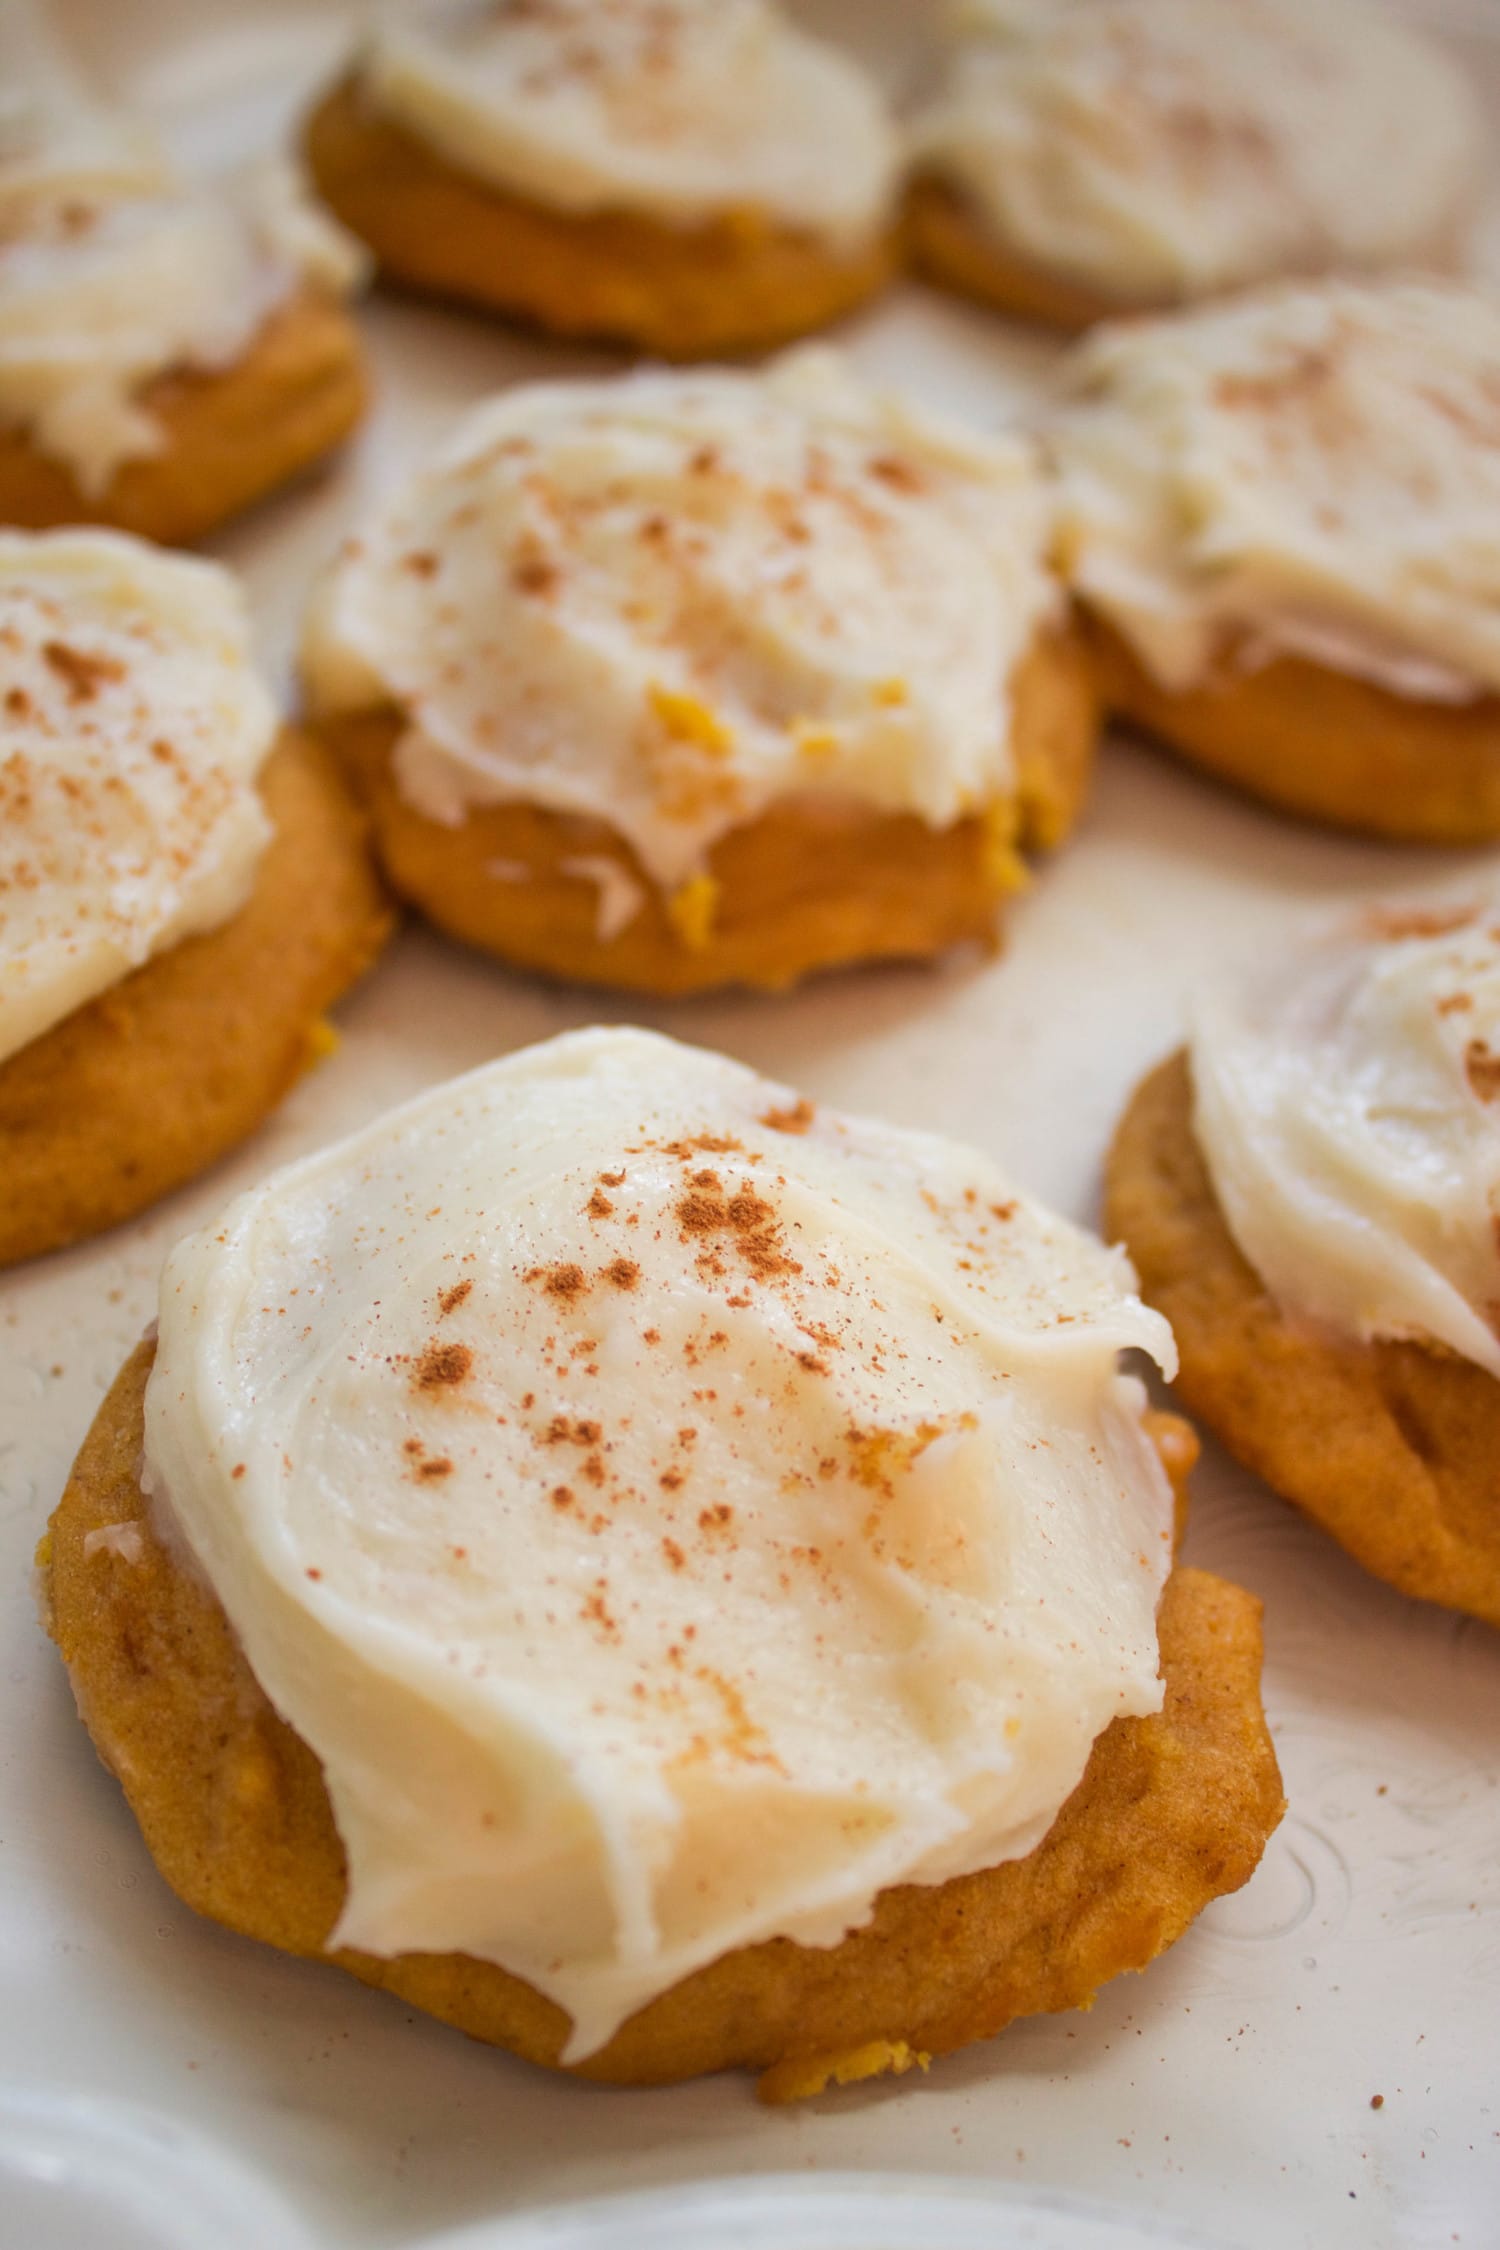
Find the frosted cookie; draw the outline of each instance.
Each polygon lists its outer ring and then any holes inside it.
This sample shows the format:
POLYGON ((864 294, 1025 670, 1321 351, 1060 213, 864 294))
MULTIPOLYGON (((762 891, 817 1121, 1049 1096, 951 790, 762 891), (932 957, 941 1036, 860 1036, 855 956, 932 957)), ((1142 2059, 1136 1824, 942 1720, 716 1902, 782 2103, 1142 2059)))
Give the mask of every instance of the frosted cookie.
POLYGON ((1146 1297, 1170 1319, 1181 1351, 1180 1394, 1240 1458, 1326 1529, 1370 1571, 1406 1592, 1500 1623, 1500 974, 1500 910, 1493 898, 1478 907, 1365 913, 1201 1005, 1190 1045, 1139 1089, 1120 1129, 1110 1166, 1108 1225, 1130 1248, 1146 1297))
MULTIPOLYGON (((184 177, 145 129, 53 81, 35 82, 19 70, 0 86, 0 521, 32 528, 92 520, 172 543, 193 539, 306 468, 345 438, 365 410, 365 384, 358 338, 342 303, 363 269, 360 247, 306 203, 287 169, 273 164, 208 182, 184 177)), ((0 24, 0 77, 4 77, 7 25, 0 24)))
POLYGON ((532 2061, 629 2083, 749 2066, 777 2099, 895 2068, 989 2035, 1018 2013, 1085 2004, 1105 1977, 1142 1966, 1254 1866, 1282 1803, 1257 1691, 1258 1605, 1232 1586, 1172 1567, 1174 1490, 1196 1447, 1118 1366, 1128 1347, 1172 1365, 1167 1325, 1138 1301, 1124 1258, 1025 1199, 974 1151, 825 1111, 721 1058, 631 1030, 573 1033, 435 1089, 346 1142, 275 1175, 174 1252, 162 1281, 159 1336, 130 1360, 86 1444, 43 1551, 50 1619, 87 1722, 168 1880, 199 1910, 288 1951, 322 1957, 532 2061))
POLYGON ((916 261, 931 276, 1010 313, 1077 330, 1115 314, 1168 307, 1277 277, 1354 270, 1450 267, 1460 263, 1485 182, 1486 125, 1454 60, 1363 0, 966 0, 950 8, 951 40, 943 88, 914 126, 909 224, 916 261))
POLYGON ((802 353, 762 377, 713 372, 519 388, 485 404, 391 497, 344 551, 315 605, 304 648, 312 720, 360 778, 392 884, 448 931, 531 969, 671 995, 735 982, 779 988, 812 970, 886 956, 927 956, 964 939, 990 939, 1024 847, 1055 843, 1070 826, 1086 788, 1096 724, 1092 679, 1048 562, 1051 497, 1028 441, 978 438, 864 389, 826 353, 802 353))
POLYGON ((1052 438, 1061 478, 1061 565, 1092 622, 1105 699, 1204 769, 1279 807, 1330 823, 1400 840, 1464 844, 1500 835, 1500 298, 1451 284, 1326 284, 1285 287, 1171 319, 1101 331, 1074 354, 1052 438))
POLYGON ((282 728, 252 661, 242 600, 228 573, 110 532, 0 533, 0 1265, 98 1233, 204 1169, 251 1131, 320 1049, 323 1009, 357 977, 383 940, 388 920, 365 854, 361 824, 325 749, 282 728))
POLYGON ((322 195, 398 281, 569 335, 613 340, 668 359, 692 359, 769 346, 827 324, 888 281, 897 260, 898 139, 880 93, 853 58, 799 29, 769 0, 518 0, 439 0, 423 10, 386 11, 346 79, 327 96, 306 127, 306 157, 322 195))

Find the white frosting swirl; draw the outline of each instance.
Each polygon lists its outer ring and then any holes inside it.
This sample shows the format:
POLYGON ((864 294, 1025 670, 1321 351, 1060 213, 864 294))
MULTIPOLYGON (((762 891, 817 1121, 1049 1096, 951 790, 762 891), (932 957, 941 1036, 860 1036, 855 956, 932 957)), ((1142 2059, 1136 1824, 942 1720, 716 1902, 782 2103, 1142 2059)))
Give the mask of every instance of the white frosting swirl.
POLYGON ((1100 330, 1073 355, 1053 440, 1061 481, 1061 555, 1074 587, 1119 630, 1157 680, 1175 691, 1195 686, 1227 655, 1248 666, 1284 650, 1372 680, 1412 699, 1460 700, 1500 688, 1500 295, 1436 282, 1289 285, 1184 315, 1100 330))
POLYGON ((733 212, 753 213, 843 243, 870 236, 890 217, 899 164, 899 142, 880 93, 853 58, 798 29, 766 0, 492 0, 429 0, 426 8, 388 10, 361 63, 361 82, 373 103, 456 165, 490 184, 567 213, 633 210, 670 224, 689 224, 733 212))
POLYGON ((867 1919, 878 1890, 901 1881, 932 1883, 1030 1851, 1077 1782, 1096 1736, 1116 1716, 1160 1707, 1154 1610, 1170 1563, 1172 1498, 1117 1353, 1141 1346, 1171 1371, 1171 1333, 1136 1297, 1125 1258, 1019 1196, 983 1157, 943 1141, 820 1112, 734 1063, 636 1030, 563 1036, 441 1087, 247 1194, 169 1259, 146 1407, 147 1480, 209 1577, 270 1700, 319 1755, 348 1860, 349 1890, 334 1940, 378 1953, 459 1949, 522 1975, 572 2015, 571 2061, 593 2052, 634 2008, 726 1950, 780 1933, 825 1946, 867 1919))
POLYGON ((247 898, 270 829, 254 783, 277 728, 275 708, 250 659, 247 617, 237 583, 217 565, 167 554, 133 539, 97 530, 30 535, 0 532, 0 1061, 165 948, 226 921, 247 898))
POLYGON ((1031 261, 1123 305, 1185 299, 1290 272, 1427 262, 1472 217, 1484 171, 1486 125, 1454 61, 1364 0, 967 0, 951 12, 956 36, 945 90, 915 127, 915 154, 959 186, 1002 241, 1031 261))
POLYGON ((175 368, 220 369, 240 359, 269 315, 301 286, 343 294, 364 272, 364 257, 346 234, 307 203, 288 165, 274 160, 214 181, 190 180, 176 171, 148 129, 89 101, 64 83, 41 77, 9 83, 0 93, 0 424, 22 428, 37 448, 69 469, 89 498, 101 496, 122 462, 160 450, 163 433, 138 396, 151 379, 175 368))
POLYGON ((340 558, 310 620, 304 655, 313 702, 327 709, 391 702, 407 722, 395 756, 400 790, 427 817, 457 824, 469 806, 518 799, 610 820, 658 883, 671 886, 699 871, 711 843, 780 797, 822 791, 946 825, 1010 785, 1009 682, 1059 599, 1046 559, 1052 508, 1033 450, 1019 439, 980 439, 865 390, 826 352, 800 352, 762 376, 710 372, 519 388, 478 408, 433 462, 399 488, 340 558))
POLYGON ((1500 1377, 1500 898, 1478 906, 1370 912, 1342 923, 1311 949, 1205 998, 1196 1011, 1191 1047, 1196 1132, 1224 1215, 1240 1248, 1280 1306, 1354 1336, 1432 1339, 1500 1377))

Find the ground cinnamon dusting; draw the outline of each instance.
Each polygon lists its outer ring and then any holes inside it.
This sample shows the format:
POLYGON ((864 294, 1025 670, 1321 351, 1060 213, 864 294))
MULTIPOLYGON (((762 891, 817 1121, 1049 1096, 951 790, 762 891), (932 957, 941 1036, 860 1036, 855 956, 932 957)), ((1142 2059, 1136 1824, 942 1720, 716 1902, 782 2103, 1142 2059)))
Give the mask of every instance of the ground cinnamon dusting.
POLYGON ((764 1280, 801 1271, 801 1265, 787 1254, 774 1207, 745 1182, 728 1194, 719 1173, 705 1170, 692 1175, 674 1210, 685 1241, 722 1237, 733 1248, 756 1278, 764 1280))
POLYGON ((523 1277, 527 1283, 540 1282, 546 1294, 567 1302, 573 1301, 586 1292, 588 1286, 587 1279, 581 1266, 575 1263, 559 1263, 549 1267, 535 1267, 528 1270, 523 1277))
POLYGON ((419 1390, 430 1391, 459 1385, 466 1379, 473 1365, 474 1354, 471 1348, 460 1343, 434 1344, 428 1347, 416 1364, 412 1378, 413 1386, 419 1390))
POLYGON ((42 655, 49 668, 64 682, 71 703, 93 700, 102 684, 118 682, 124 677, 124 666, 116 659, 88 654, 56 640, 43 644, 42 655))
POLYGON ((1465 1070, 1470 1087, 1481 1101, 1487 1102, 1500 1098, 1500 1056, 1481 1038, 1469 1042, 1465 1052, 1465 1070))
POLYGON ((1420 939, 1447 935, 1472 924, 1477 917, 1473 908, 1406 910, 1372 908, 1366 917, 1366 927, 1372 937, 1396 942, 1406 939, 1420 939))
POLYGON ((813 1104, 804 1097, 791 1106, 782 1108, 772 1107, 759 1117, 758 1122, 768 1129, 792 1135, 805 1135, 814 1121, 816 1112, 813 1104))
POLYGON ((440 1316, 447 1317, 461 1305, 472 1292, 473 1282, 466 1279, 439 1293, 438 1301, 440 1316))

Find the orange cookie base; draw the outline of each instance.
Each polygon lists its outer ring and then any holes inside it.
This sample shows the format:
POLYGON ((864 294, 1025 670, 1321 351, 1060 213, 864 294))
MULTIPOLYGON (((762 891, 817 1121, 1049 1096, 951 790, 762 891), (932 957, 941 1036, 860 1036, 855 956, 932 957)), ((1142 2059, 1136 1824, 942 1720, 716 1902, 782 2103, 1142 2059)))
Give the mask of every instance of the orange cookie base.
POLYGON ((366 852, 363 825, 326 751, 311 740, 287 733, 266 766, 261 787, 275 827, 249 902, 227 925, 173 946, 0 1063, 0 1267, 90 1236, 134 1214, 205 1169, 253 1130, 318 1053, 322 1011, 362 973, 387 937, 391 920, 366 852))
MULTIPOLYGON (((1247 1880, 1282 1812, 1281 1784, 1259 1701, 1259 1604, 1239 1590, 1203 1573, 1179 1570, 1170 1579, 1159 1620, 1167 1702, 1160 1716, 1115 1722, 1097 1742, 1084 1777, 1043 1843, 1028 1858, 935 1887, 886 1891, 869 1925, 828 1950, 778 1940, 730 1953, 644 2007, 574 2074, 615 2083, 657 2084, 737 2066, 762 2072, 765 2098, 784 2101, 988 2038, 1019 2015, 1084 2006, 1109 1977, 1146 1966, 1207 1903, 1247 1880)), ((564 2012, 503 1970, 464 1955, 324 1953, 345 1893, 345 1864, 316 1758, 265 1700, 213 1595, 157 1542, 139 1486, 145 1386, 154 1350, 145 1342, 124 1366, 85 1443, 42 1550, 51 1629, 69 1669, 80 1711, 106 1764, 117 1774, 162 1875, 193 1909, 290 1953, 321 1957, 482 2039, 554 2068, 568 2031, 564 2012), (90 1532, 118 1527, 89 1552, 90 1532)))
POLYGON ((790 801, 729 833, 714 849, 694 920, 661 896, 621 837, 606 822, 517 803, 475 808, 456 829, 428 820, 405 803, 391 773, 391 752, 400 724, 388 711, 328 719, 318 723, 371 808, 379 853, 394 889, 449 933, 522 967, 567 979, 675 997, 734 984, 776 991, 815 971, 882 959, 928 958, 964 941, 993 942, 999 906, 1022 878, 1019 850, 1056 845, 1073 825, 1087 791, 1098 718, 1090 671, 1079 641, 1070 634, 1041 642, 1016 677, 1014 700, 1017 797, 939 831, 916 818, 790 801), (623 930, 609 940, 598 936, 598 885, 562 865, 577 858, 606 859, 637 887, 644 903, 623 930))
POLYGON ((0 428, 0 522, 31 530, 71 524, 102 524, 168 545, 191 542, 310 467, 342 442, 366 412, 368 394, 357 331, 343 308, 316 294, 303 294, 270 317, 242 359, 225 370, 171 373, 145 387, 138 402, 164 432, 160 451, 125 462, 101 496, 86 496, 65 466, 38 451, 22 431, 0 428))
POLYGON ((366 102, 350 81, 328 93, 306 123, 304 153, 317 190, 340 219, 372 248, 386 274, 421 291, 474 304, 562 336, 616 341, 669 360, 692 360, 766 348, 825 326, 866 300, 894 277, 900 249, 894 227, 847 253, 749 211, 682 228, 623 211, 572 214, 548 209, 462 172, 366 102))
POLYGON ((1163 689, 1142 667, 1119 634, 1095 617, 1088 626, 1106 707, 1166 743, 1198 768, 1276 807, 1317 822, 1393 841, 1462 846, 1500 838, 1500 697, 1489 694, 1463 706, 1416 701, 1300 658, 1283 656, 1253 670, 1224 669, 1204 687, 1181 694, 1163 689))
POLYGON ((1144 1081, 1124 1115, 1109 1162, 1106 1214, 1110 1236, 1123 1240, 1138 1270, 1143 1295, 1170 1320, 1180 1349, 1179 1395, 1235 1455, 1326 1530, 1371 1573, 1403 1591, 1500 1624, 1500 1384, 1483 1369, 1446 1352, 1409 1342, 1361 1342, 1290 1320, 1280 1312, 1229 1233, 1193 1131, 1191 1075, 1181 1051, 1144 1081))

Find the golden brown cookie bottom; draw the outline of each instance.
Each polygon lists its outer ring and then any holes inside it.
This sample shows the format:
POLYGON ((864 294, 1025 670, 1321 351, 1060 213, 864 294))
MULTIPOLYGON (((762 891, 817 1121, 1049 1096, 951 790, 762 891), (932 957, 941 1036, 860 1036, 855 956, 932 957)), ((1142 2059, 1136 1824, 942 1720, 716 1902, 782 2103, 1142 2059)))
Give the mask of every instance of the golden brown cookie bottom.
POLYGON ((1500 697, 1488 694, 1462 705, 1417 701, 1297 657, 1281 657, 1250 671, 1227 666, 1203 687, 1181 694, 1164 689, 1145 671, 1120 635, 1096 617, 1088 623, 1106 707, 1153 735, 1209 774, 1274 806, 1314 821, 1389 840, 1464 846, 1500 838, 1500 697))
POLYGON ((361 821, 327 752, 310 739, 287 732, 265 766, 261 790, 276 831, 261 861, 251 899, 232 920, 214 931, 182 940, 0 1063, 0 1267, 79 1240, 134 1214, 208 1167, 256 1126, 315 1057, 323 1010, 368 966, 389 933, 390 917, 369 861, 361 821))
POLYGON ((306 123, 304 152, 318 191, 343 222, 370 246, 388 275, 416 289, 479 306, 561 336, 617 341, 670 360, 692 360, 770 347, 827 325, 874 294, 892 278, 900 258, 894 226, 847 252, 747 211, 680 229, 627 211, 572 215, 531 203, 451 166, 420 140, 369 106, 350 81, 328 93, 306 123))
POLYGON ((303 293, 270 317, 241 360, 224 370, 172 372, 147 386, 137 401, 163 431, 161 450, 125 463, 101 496, 86 496, 65 466, 38 451, 24 432, 0 427, 0 522, 30 530, 72 524, 102 524, 170 545, 192 541, 308 468, 342 442, 364 415, 367 391, 357 330, 343 309, 323 296, 303 293))
POLYGON ((370 808, 380 857, 394 889, 449 933, 524 968, 579 981, 675 997, 733 984, 777 991, 816 971, 883 959, 928 958, 964 941, 992 942, 1002 900, 1024 879, 1018 852, 1058 844, 1078 817, 1091 774, 1097 714, 1090 668, 1077 637, 1066 633, 1041 641, 1016 676, 1013 712, 1018 778, 1016 796, 940 831, 913 817, 787 801, 724 837, 710 854, 709 875, 668 900, 651 883, 623 838, 604 821, 517 803, 474 808, 458 828, 425 819, 398 792, 390 765, 400 722, 387 710, 318 721, 370 808), (631 921, 611 939, 598 934, 598 883, 564 865, 581 859, 606 860, 634 886, 643 902, 631 921))
POLYGON ((1193 1130, 1188 1056, 1181 1051, 1144 1081, 1124 1115, 1109 1162, 1106 1213, 1109 1234, 1124 1241, 1138 1270, 1143 1295, 1170 1320, 1180 1351, 1179 1395, 1236 1456, 1319 1524, 1373 1574, 1405 1592, 1500 1623, 1500 1383, 1470 1361, 1414 1343, 1352 1340, 1290 1320, 1281 1313, 1229 1234, 1193 1130))
MULTIPOLYGON (((1282 1812, 1281 1784, 1259 1701, 1259 1604, 1238 1589, 1200 1572, 1177 1570, 1169 1581, 1159 1620, 1167 1702, 1161 1715, 1115 1722, 1097 1742, 1084 1777, 1044 1841, 1028 1858, 936 1887, 896 1888, 881 1895, 871 1923, 828 1950, 777 1940, 729 1953, 642 2008, 575 2075, 617 2083, 655 2084, 734 2067, 760 2070, 766 2099, 791 2099, 987 2038, 1019 2015, 1085 2006, 1108 1978, 1146 1966, 1210 1900, 1247 1880, 1282 1812)), ((161 1873, 189 1906, 237 1931, 298 1955, 322 1956, 346 1890, 343 1856, 316 1757, 269 1707, 213 1595, 157 1542, 139 1487, 144 1391, 155 1347, 145 1342, 125 1365, 85 1442, 43 1548, 51 1631, 68 1666, 82 1718, 125 1793, 161 1873)), ((568 2023, 560 2008, 497 1967, 463 1955, 410 1954, 387 1960, 343 1949, 325 1958, 479 2038, 556 2068, 568 2023)), ((1193 1449, 1179 1422, 1165 1432, 1166 1458, 1179 1472, 1193 1449)))

